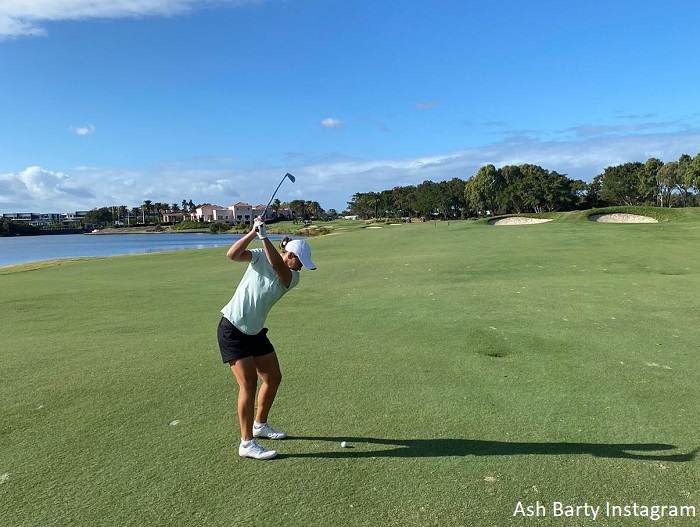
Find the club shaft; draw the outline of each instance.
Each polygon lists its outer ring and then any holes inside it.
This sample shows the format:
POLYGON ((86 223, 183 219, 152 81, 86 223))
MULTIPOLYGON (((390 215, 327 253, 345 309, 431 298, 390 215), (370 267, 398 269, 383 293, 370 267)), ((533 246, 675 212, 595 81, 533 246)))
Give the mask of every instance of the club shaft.
POLYGON ((288 174, 285 174, 275 190, 272 195, 267 205, 266 206, 262 215, 263 219, 263 222, 269 207, 274 199, 275 196, 277 192, 286 178, 292 175, 288 174))

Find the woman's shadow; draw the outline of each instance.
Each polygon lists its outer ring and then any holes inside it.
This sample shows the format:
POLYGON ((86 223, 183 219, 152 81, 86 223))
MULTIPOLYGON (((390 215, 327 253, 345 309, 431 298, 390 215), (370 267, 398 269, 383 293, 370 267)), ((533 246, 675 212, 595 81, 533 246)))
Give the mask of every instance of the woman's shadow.
POLYGON ((688 462, 694 460, 700 448, 695 449, 688 453, 673 453, 667 452, 678 448, 674 445, 650 443, 632 443, 610 444, 553 442, 549 443, 493 441, 449 438, 441 439, 386 439, 362 437, 290 437, 286 441, 295 440, 333 443, 332 450, 280 455, 285 458, 351 458, 407 457, 496 456, 536 455, 590 455, 594 457, 674 462, 688 462), (340 445, 341 441, 347 441, 348 447, 343 449, 340 445))

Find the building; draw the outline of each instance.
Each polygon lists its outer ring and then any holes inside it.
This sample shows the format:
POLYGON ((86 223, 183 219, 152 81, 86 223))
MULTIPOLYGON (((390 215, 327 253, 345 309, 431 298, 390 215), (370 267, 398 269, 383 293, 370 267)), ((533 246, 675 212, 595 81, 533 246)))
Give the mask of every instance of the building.
POLYGON ((288 220, 292 220, 293 219, 293 215, 292 210, 288 208, 283 208, 285 209, 279 209, 277 212, 277 216, 284 219, 288 220))
POLYGON ((81 221, 85 216, 86 212, 81 211, 74 213, 35 213, 31 212, 25 213, 2 213, 2 219, 7 219, 17 223, 23 223, 38 227, 45 227, 50 225, 72 223, 81 221))
POLYGON ((69 223, 82 222, 87 215, 88 211, 77 211, 74 213, 67 213, 63 215, 63 223, 69 223))
POLYGON ((253 208, 250 204, 243 202, 239 202, 228 207, 232 212, 233 219, 232 220, 233 223, 249 225, 253 223, 255 217, 253 213, 253 208))
MULTIPOLYGON (((268 220, 279 218, 289 220, 293 219, 293 215, 291 209, 287 208, 282 209, 278 209, 275 214, 271 209, 267 210, 263 219, 268 220)), ((252 207, 252 214, 253 218, 260 216, 262 216, 265 211, 266 205, 260 204, 252 207)))
POLYGON ((185 213, 181 212, 169 212, 164 214, 163 215, 163 223, 176 223, 184 221, 185 213))
POLYGON ((215 222, 214 210, 226 210, 225 208, 217 205, 204 204, 199 207, 197 207, 196 211, 190 215, 193 221, 204 222, 215 222))
POLYGON ((233 217, 233 211, 229 208, 225 209, 216 209, 212 211, 213 215, 213 222, 218 223, 232 223, 233 217))

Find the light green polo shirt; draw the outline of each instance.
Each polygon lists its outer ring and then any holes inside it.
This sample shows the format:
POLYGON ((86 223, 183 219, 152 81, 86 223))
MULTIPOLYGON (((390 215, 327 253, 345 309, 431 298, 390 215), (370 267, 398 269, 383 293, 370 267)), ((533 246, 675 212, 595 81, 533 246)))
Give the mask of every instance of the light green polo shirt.
POLYGON ((231 300, 221 311, 224 316, 242 332, 251 335, 255 335, 263 329, 266 318, 273 305, 286 293, 299 283, 299 271, 292 270, 292 280, 288 288, 283 285, 274 269, 268 261, 263 248, 251 249, 252 258, 231 300))

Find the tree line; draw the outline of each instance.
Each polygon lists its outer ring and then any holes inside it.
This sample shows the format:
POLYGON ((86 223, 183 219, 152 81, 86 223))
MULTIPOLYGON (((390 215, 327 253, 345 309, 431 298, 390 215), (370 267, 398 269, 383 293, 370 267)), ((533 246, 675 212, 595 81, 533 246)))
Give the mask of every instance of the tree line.
MULTIPOLYGON (((187 214, 195 213, 198 208, 207 204, 196 204, 192 199, 183 199, 180 204, 174 203, 170 204, 145 200, 142 205, 130 208, 125 205, 112 206, 96 208, 87 212, 83 220, 83 224, 98 226, 120 224, 128 225, 141 224, 160 224, 165 214, 181 212, 187 214)), ((294 220, 307 220, 311 218, 320 219, 335 218, 339 215, 334 209, 324 210, 317 201, 295 200, 285 203, 276 198, 270 206, 270 210, 275 217, 281 209, 290 209, 294 220)))
POLYGON ((481 167, 476 174, 465 180, 458 178, 440 182, 426 181, 416 186, 401 186, 379 192, 355 193, 348 205, 349 213, 364 219, 384 217, 440 217, 445 219, 474 217, 486 214, 496 215, 581 210, 600 207, 641 205, 667 207, 700 206, 700 153, 692 157, 684 153, 678 160, 664 163, 657 158, 651 158, 644 162, 630 162, 606 168, 589 183, 532 164, 508 165, 498 168, 490 164, 481 167))
MULTIPOLYGON (((644 162, 630 162, 606 168, 589 183, 532 164, 508 165, 498 168, 491 164, 483 166, 472 176, 465 180, 458 178, 437 182, 427 180, 417 185, 399 186, 378 192, 359 192, 354 194, 342 215, 353 215, 364 219, 385 217, 466 218, 488 214, 495 215, 581 210, 611 206, 649 205, 663 207, 684 207, 700 205, 700 153, 693 157, 683 153, 677 161, 663 162, 657 158, 651 158, 644 162)), ((89 226, 148 224, 159 224, 166 213, 194 213, 202 204, 197 204, 191 199, 184 199, 179 203, 170 204, 146 200, 138 207, 119 205, 96 208, 88 212, 82 223, 89 226)), ((335 219, 340 214, 334 209, 325 210, 317 201, 295 200, 283 203, 276 198, 270 207, 275 216, 280 209, 290 209, 294 220, 335 219)), ((0 228, 0 234, 9 234, 9 221, 0 228)))

